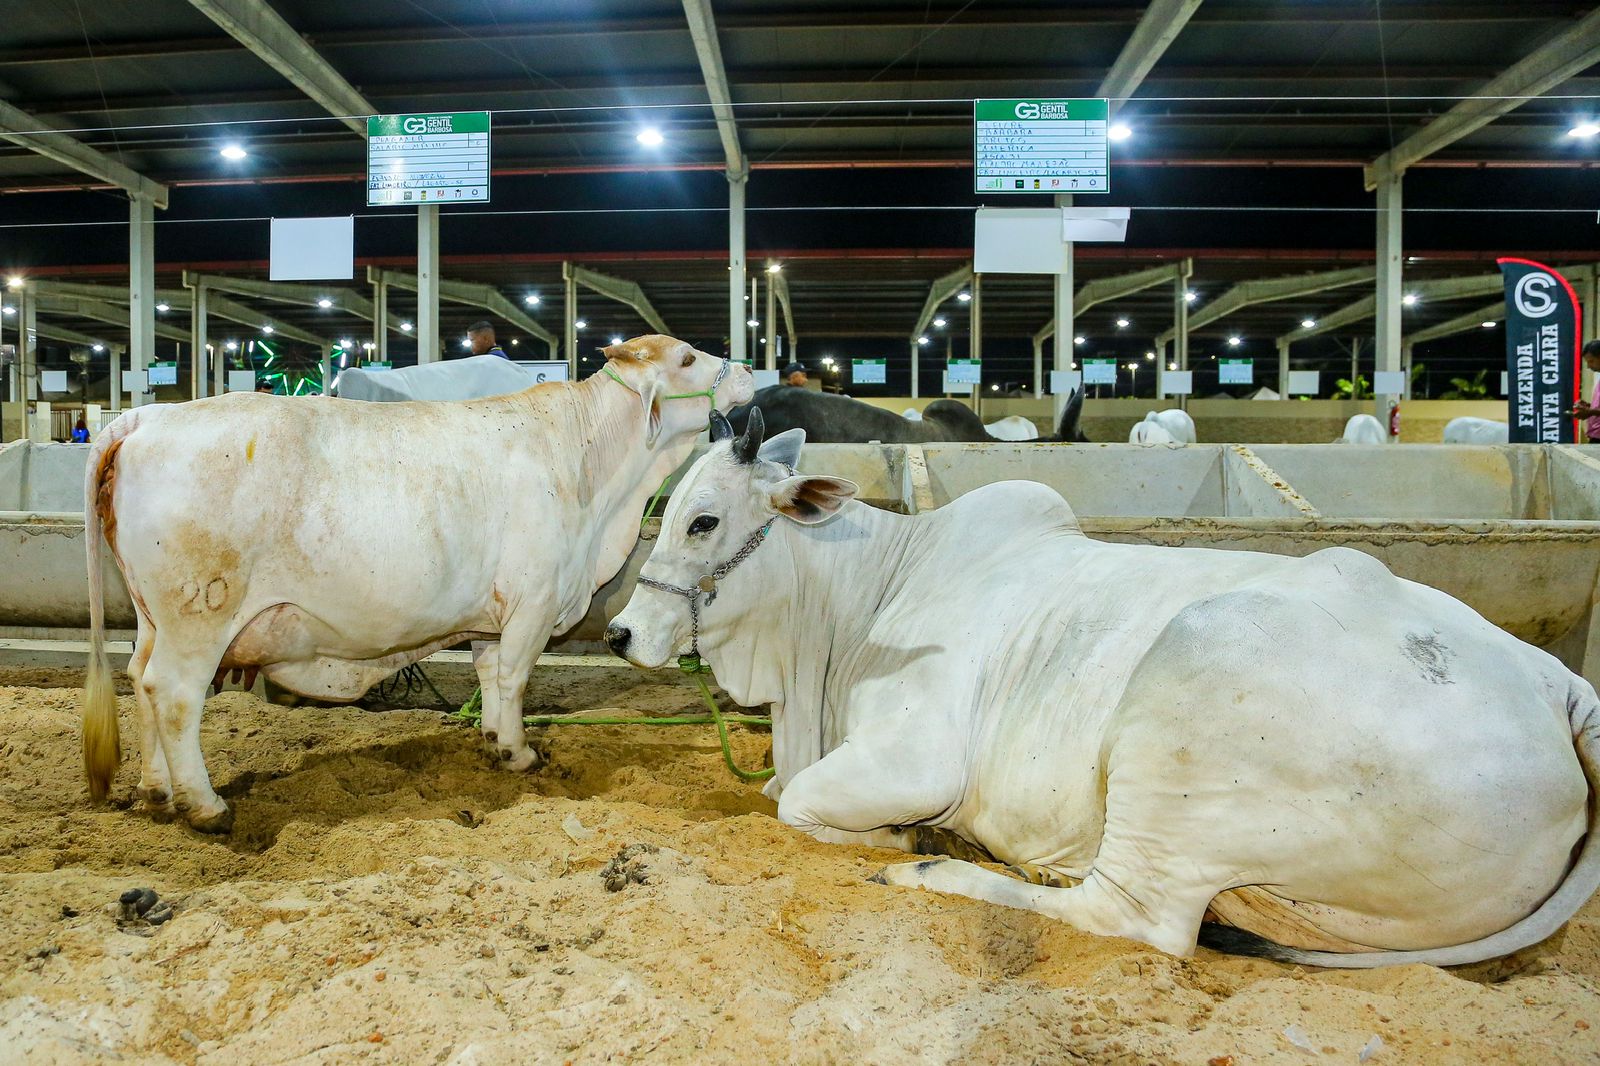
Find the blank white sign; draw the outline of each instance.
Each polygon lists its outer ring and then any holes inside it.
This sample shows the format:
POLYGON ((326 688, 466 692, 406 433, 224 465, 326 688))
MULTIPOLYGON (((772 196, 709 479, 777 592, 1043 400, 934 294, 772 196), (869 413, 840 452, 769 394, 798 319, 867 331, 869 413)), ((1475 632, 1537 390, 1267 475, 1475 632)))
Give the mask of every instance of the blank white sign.
POLYGON ((759 369, 753 371, 754 383, 754 389, 758 389, 779 385, 779 371, 759 369))
POLYGON ((1320 388, 1318 371, 1298 371, 1290 370, 1286 394, 1299 395, 1314 395, 1318 393, 1320 388))
POLYGON ((353 248, 353 216, 271 218, 269 278, 274 281, 351 279, 354 275, 353 248))
POLYGON ((229 370, 227 378, 227 389, 231 392, 254 392, 256 379, 254 370, 229 370))
POLYGON ((1500 391, 1502 395, 1507 394, 1509 385, 1508 380, 1509 375, 1508 371, 1500 371, 1500 391))
POLYGON ((1065 371, 1051 370, 1049 376, 1050 393, 1057 395, 1066 395, 1080 388, 1082 384, 1082 371, 1065 371))
POLYGON ((40 370, 41 388, 46 392, 65 392, 68 388, 68 375, 66 370, 40 370))
POLYGON ((1171 370, 1162 372, 1160 380, 1161 394, 1165 396, 1186 395, 1193 394, 1193 371, 1184 370, 1171 370))
POLYGON ((133 369, 121 371, 121 385, 123 392, 141 394, 148 391, 147 371, 133 369))
POLYGON ((976 211, 973 271, 981 273, 1060 274, 1066 269, 1066 246, 1063 241, 1061 208, 981 208, 976 211))
POLYGON ((1406 373, 1398 371, 1377 371, 1374 375, 1374 394, 1382 396, 1398 396, 1404 394, 1406 382, 1406 373))

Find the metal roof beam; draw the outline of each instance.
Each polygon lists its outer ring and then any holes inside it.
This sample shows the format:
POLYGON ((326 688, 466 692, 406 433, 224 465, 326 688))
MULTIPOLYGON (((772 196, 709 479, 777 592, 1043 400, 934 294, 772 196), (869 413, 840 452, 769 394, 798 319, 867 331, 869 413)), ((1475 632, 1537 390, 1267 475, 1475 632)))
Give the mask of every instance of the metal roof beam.
MULTIPOLYGON (((214 292, 223 292, 260 298, 301 307, 317 307, 320 299, 329 299, 334 305, 333 310, 343 311, 368 321, 373 321, 376 310, 372 300, 352 290, 340 288, 289 282, 277 282, 209 274, 192 274, 185 272, 185 285, 190 286, 203 286, 214 292)), ((400 332, 401 316, 390 314, 386 325, 391 331, 400 332)))
MULTIPOLYGON (((1373 267, 1356 267, 1311 274, 1278 278, 1250 280, 1234 285, 1215 300, 1189 315, 1188 329, 1191 334, 1241 309, 1258 304, 1314 294, 1354 284, 1370 281, 1376 276, 1373 267)), ((1174 331, 1169 329, 1155 339, 1159 347, 1173 339, 1174 331)))
POLYGON ((59 341, 91 347, 96 344, 106 345, 103 339, 65 327, 54 325, 49 325, 42 323, 36 323, 34 331, 37 336, 59 341))
POLYGON ((366 134, 366 117, 377 113, 376 109, 264 0, 190 0, 192 5, 344 124, 364 138, 366 134))
MULTIPOLYGON (((46 314, 61 315, 101 322, 118 326, 125 330, 131 328, 128 307, 80 297, 60 296, 36 290, 39 311, 46 314)), ((188 343, 191 339, 188 332, 157 322, 154 328, 155 335, 167 339, 188 343)))
MULTIPOLYGON (((36 292, 52 296, 84 298, 114 304, 128 305, 132 300, 129 286, 114 286, 89 283, 41 279, 31 283, 36 292)), ((188 307, 188 293, 184 290, 157 289, 154 293, 157 300, 168 303, 170 307, 184 309, 188 307)))
POLYGON ((715 21, 709 0, 681 0, 724 152, 729 180, 741 181, 748 173, 748 162, 740 146, 729 84, 720 48, 715 21))
POLYGON ((782 312, 786 327, 786 333, 790 341, 791 348, 795 346, 798 335, 795 326, 789 289, 786 277, 781 273, 768 275, 768 279, 773 288, 782 312))
POLYGON ((1372 294, 1346 305, 1318 319, 1314 326, 1298 328, 1276 339, 1278 343, 1291 343, 1337 330, 1373 317, 1376 312, 1376 295, 1372 294))
POLYGON ((1495 303, 1419 331, 1403 338, 1403 343, 1408 346, 1435 340, 1480 328, 1483 322, 1489 320, 1497 321, 1504 317, 1506 307, 1504 299, 1495 303))
POLYGON ((939 306, 945 301, 956 295, 971 282, 973 276, 972 263, 967 264, 933 281, 915 327, 910 335, 910 342, 916 343, 934 317, 939 306))
POLYGON ((330 341, 293 325, 274 318, 219 295, 208 295, 207 310, 210 316, 238 323, 259 330, 270 325, 272 329, 271 337, 293 340, 313 345, 321 349, 331 348, 330 341))
POLYGON ((1372 191, 1386 175, 1403 173, 1407 168, 1539 96, 1600 61, 1600 7, 1596 8, 1480 88, 1471 96, 1460 101, 1435 120, 1414 133, 1366 166, 1364 173, 1367 190, 1372 191))
MULTIPOLYGON (((489 285, 467 283, 440 278, 438 282, 440 300, 481 308, 497 315, 545 343, 554 350, 559 347, 559 339, 547 329, 519 309, 498 291, 489 285)), ((416 293, 418 282, 416 275, 393 270, 368 267, 368 281, 375 283, 380 279, 397 288, 416 293)))
POLYGON ((1151 0, 1142 17, 1099 86, 1096 95, 1108 99, 1112 116, 1134 94, 1146 76, 1177 37, 1203 0, 1151 0))
POLYGON ((631 307, 657 334, 670 335, 670 331, 640 286, 636 283, 573 264, 570 268, 570 277, 579 284, 607 298, 631 307))
MULTIPOLYGON (((1177 278, 1184 268, 1184 263, 1178 262, 1121 275, 1098 279, 1083 286, 1073 294, 1073 318, 1096 305, 1125 297, 1177 278)), ((1055 320, 1053 316, 1033 336, 1035 343, 1041 343, 1055 334, 1055 320)))
POLYGON ((147 200, 163 210, 168 206, 168 187, 147 178, 101 152, 67 135, 54 130, 32 115, 4 101, 0 101, 0 138, 44 156, 84 174, 121 189, 131 197, 147 200))
MULTIPOLYGON (((1422 299, 1444 301, 1489 295, 1502 291, 1504 283, 1501 273, 1416 281, 1406 285, 1407 292, 1422 299)), ((1376 312, 1376 294, 1360 299, 1318 319, 1314 327, 1296 329, 1282 336, 1277 340, 1293 342, 1329 332, 1374 316, 1376 312)), ((1570 279, 1584 277, 1589 267, 1582 266, 1561 271, 1570 279)))

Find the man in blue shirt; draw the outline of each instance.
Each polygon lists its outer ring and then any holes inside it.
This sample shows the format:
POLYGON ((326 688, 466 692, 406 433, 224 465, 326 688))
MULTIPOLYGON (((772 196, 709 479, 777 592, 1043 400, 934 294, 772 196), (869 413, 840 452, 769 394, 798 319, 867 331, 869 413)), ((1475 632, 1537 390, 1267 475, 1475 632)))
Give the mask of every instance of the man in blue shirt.
POLYGON ((497 344, 494 326, 487 319, 471 324, 468 331, 471 355, 491 355, 506 359, 510 358, 497 344))

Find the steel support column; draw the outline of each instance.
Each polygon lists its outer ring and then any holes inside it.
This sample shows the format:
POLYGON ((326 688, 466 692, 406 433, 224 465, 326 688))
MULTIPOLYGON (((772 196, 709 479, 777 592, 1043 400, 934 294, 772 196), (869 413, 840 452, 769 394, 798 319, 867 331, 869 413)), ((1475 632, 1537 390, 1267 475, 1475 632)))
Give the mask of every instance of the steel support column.
MULTIPOLYGON (((154 220, 154 204, 141 196, 130 199, 130 296, 129 319, 131 369, 144 372, 155 357, 154 220)), ((134 394, 132 404, 136 407, 148 402, 148 394, 142 391, 134 394)))
POLYGON ((1036 399, 1042 398, 1044 394, 1043 343, 1041 339, 1035 338, 1033 342, 1033 367, 1034 395, 1036 399))
POLYGON ((1279 337, 1276 343, 1278 359, 1278 390, 1280 394, 1280 401, 1286 401, 1290 398, 1288 388, 1290 369, 1290 341, 1285 337, 1279 337))
POLYGON ((982 317, 981 274, 974 272, 970 288, 971 299, 970 303, 969 358, 982 361, 982 317))
POLYGON ((770 268, 765 277, 766 283, 765 316, 765 340, 766 348, 763 366, 769 370, 776 369, 777 310, 776 303, 776 288, 770 268))
MULTIPOLYGON (((1402 239, 1402 175, 1385 173, 1377 185, 1376 260, 1377 271, 1375 348, 1374 359, 1375 372, 1400 371, 1401 365, 1403 244, 1402 239)), ((1398 401, 1398 396, 1375 394, 1375 414, 1386 428, 1389 424, 1390 411, 1398 401)))
POLYGON ((920 374, 920 357, 921 345, 913 339, 910 343, 910 366, 911 370, 910 395, 913 399, 919 398, 920 374))
POLYGON ((37 299, 32 283, 27 283, 19 294, 18 360, 21 371, 21 399, 25 402, 37 399, 39 382, 37 359, 37 299))
POLYGON ((373 319, 375 352, 379 362, 389 362, 388 345, 388 294, 389 288, 387 280, 380 274, 374 285, 374 315, 373 319))
POLYGON ((745 309, 746 253, 745 209, 747 174, 743 172, 737 176, 729 175, 729 357, 740 362, 747 359, 746 345, 747 321, 749 314, 745 309))
MULTIPOLYGON (((194 399, 207 397, 211 370, 207 360, 208 344, 207 304, 204 286, 194 288, 191 303, 191 342, 192 348, 191 371, 191 394, 194 399)), ((222 394, 220 388, 216 394, 222 394)))
POLYGON ((431 363, 440 359, 439 241, 439 218, 437 205, 418 206, 417 224, 417 284, 418 312, 416 326, 418 364, 431 363))
POLYGON ((108 358, 108 367, 109 409, 114 413, 122 411, 122 400, 123 392, 121 384, 121 369, 123 353, 123 347, 108 344, 107 348, 108 358))
POLYGON ((577 343, 577 285, 570 262, 563 262, 564 304, 564 329, 563 338, 565 357, 569 365, 569 378, 575 379, 578 362, 577 343))
MULTIPOLYGON (((1072 363, 1074 328, 1074 271, 1073 246, 1071 242, 1064 242, 1063 259, 1060 272, 1055 275, 1053 286, 1053 310, 1055 330, 1053 346, 1052 370, 1067 371, 1072 363)), ((1073 202, 1072 194, 1059 194, 1054 197, 1054 205, 1059 208, 1070 207, 1073 202)), ((1036 381, 1036 392, 1042 391, 1036 381)))

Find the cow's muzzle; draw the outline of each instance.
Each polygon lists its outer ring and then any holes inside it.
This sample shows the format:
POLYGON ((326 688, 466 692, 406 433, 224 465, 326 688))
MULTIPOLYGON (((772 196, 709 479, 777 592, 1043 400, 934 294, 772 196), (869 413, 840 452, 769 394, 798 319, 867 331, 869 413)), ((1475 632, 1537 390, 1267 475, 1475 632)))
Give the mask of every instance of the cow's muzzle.
POLYGON ((627 649, 632 639, 631 630, 613 622, 606 629, 604 635, 605 642, 614 655, 625 658, 627 649))

